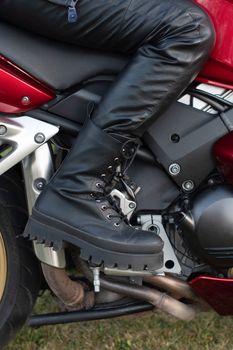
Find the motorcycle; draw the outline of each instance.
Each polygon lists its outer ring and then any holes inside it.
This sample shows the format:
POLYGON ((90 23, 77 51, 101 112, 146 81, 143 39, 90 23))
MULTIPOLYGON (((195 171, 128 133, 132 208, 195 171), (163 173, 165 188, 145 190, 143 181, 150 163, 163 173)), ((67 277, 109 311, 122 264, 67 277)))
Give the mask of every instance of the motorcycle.
POLYGON ((37 326, 111 318, 160 310, 183 320, 192 320, 200 311, 213 310, 222 315, 232 315, 233 274, 233 46, 231 42, 233 7, 233 0, 195 0, 210 14, 216 29, 216 44, 209 60, 197 78, 152 126, 145 134, 140 148, 128 172, 131 182, 127 188, 117 187, 111 192, 112 197, 119 202, 120 208, 132 225, 159 235, 164 242, 164 266, 158 271, 109 268, 82 261, 78 247, 67 245, 61 247, 51 246, 51 242, 34 239, 30 242, 21 236, 35 201, 60 165, 73 143, 90 111, 95 108, 118 74, 128 62, 129 57, 113 54, 86 50, 50 40, 4 23, 0 23, 0 280, 0 348, 8 343, 27 320, 30 326, 37 326), (61 312, 29 316, 41 288, 49 288, 59 301, 61 312))

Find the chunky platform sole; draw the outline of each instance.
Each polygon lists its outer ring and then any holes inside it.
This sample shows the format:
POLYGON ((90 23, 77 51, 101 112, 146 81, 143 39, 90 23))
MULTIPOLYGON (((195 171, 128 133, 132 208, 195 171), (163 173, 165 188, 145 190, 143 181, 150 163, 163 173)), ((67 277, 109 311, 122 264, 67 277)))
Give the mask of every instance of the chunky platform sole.
MULTIPOLYGON (((104 249, 90 243, 79 238, 80 231, 76 229, 74 234, 71 233, 71 227, 63 223, 58 222, 44 215, 36 213, 36 218, 33 214, 29 219, 24 232, 23 236, 32 240, 36 240, 41 243, 44 243, 48 246, 52 246, 56 250, 62 247, 65 242, 75 245, 80 248, 80 257, 84 260, 97 265, 103 265, 106 267, 117 267, 120 269, 127 269, 132 268, 133 270, 142 271, 146 269, 153 271, 160 269, 163 264, 163 252, 151 254, 141 254, 123 253, 104 249)), ((81 234, 85 234, 83 231, 81 234)))

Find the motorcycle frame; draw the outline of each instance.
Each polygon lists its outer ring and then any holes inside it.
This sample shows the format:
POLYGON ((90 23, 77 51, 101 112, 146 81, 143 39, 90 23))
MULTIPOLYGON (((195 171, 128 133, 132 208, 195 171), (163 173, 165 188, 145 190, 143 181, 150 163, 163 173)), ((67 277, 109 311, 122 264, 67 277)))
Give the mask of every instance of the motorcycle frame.
MULTIPOLYGON (((25 186, 28 208, 29 215, 30 215, 36 200, 44 188, 45 184, 47 184, 54 172, 51 150, 48 143, 46 143, 40 147, 33 152, 24 159, 22 161, 22 167, 25 186)), ((56 251, 54 249, 36 241, 33 241, 34 250, 37 257, 40 261, 48 265, 61 269, 66 267, 66 262, 64 250, 60 249, 56 251)))
MULTIPOLYGON (((53 165, 51 151, 48 142, 51 138, 58 133, 60 127, 35 119, 28 116, 24 116, 16 118, 4 116, 5 117, 0 117, 0 146, 6 145, 8 150, 3 155, 0 161, 0 175, 1 175, 21 161, 26 193, 29 214, 31 213, 34 203, 45 185, 49 180, 53 173, 53 165)), ((39 260, 49 265, 59 268, 64 268, 66 264, 65 261, 65 255, 63 249, 55 252, 53 249, 42 244, 35 242, 34 247, 35 253, 39 260)))

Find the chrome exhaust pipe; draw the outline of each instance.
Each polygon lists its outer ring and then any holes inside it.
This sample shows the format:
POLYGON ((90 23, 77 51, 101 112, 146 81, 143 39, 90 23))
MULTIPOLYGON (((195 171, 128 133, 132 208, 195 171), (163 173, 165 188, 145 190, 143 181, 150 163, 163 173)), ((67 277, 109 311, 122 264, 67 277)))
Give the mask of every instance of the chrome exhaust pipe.
POLYGON ((113 282, 109 280, 103 279, 105 278, 100 278, 100 283, 103 288, 130 297, 148 302, 153 305, 156 309, 167 313, 179 319, 187 321, 194 319, 197 313, 196 307, 193 305, 187 305, 177 300, 166 294, 154 289, 143 286, 132 285, 124 283, 113 282))
MULTIPOLYGON (((151 288, 144 286, 133 285, 128 283, 116 282, 106 278, 100 277, 100 286, 107 290, 126 296, 136 299, 145 301, 155 306, 156 310, 160 310, 174 316, 175 317, 182 320, 189 321, 195 318, 196 314, 198 313, 198 309, 195 304, 193 305, 187 305, 182 302, 175 299, 167 294, 151 288)), ((93 281, 93 275, 86 263, 80 261, 81 266, 84 274, 90 281, 93 281)))
POLYGON ((144 282, 145 282, 154 286, 158 288, 163 289, 170 293, 174 298, 179 299, 184 298, 189 299, 195 301, 199 301, 199 299, 195 294, 189 285, 189 284, 177 278, 175 278, 171 276, 165 275, 167 276, 147 276, 143 278, 144 282))

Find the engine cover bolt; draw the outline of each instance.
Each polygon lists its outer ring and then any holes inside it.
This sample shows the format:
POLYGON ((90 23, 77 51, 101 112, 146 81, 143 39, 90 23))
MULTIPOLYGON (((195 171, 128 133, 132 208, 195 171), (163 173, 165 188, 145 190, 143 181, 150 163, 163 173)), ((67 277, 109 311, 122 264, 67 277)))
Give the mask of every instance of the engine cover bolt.
POLYGON ((25 106, 29 105, 31 102, 31 101, 30 97, 26 96, 24 96, 21 101, 21 103, 25 106))
POLYGON ((169 167, 169 173, 173 176, 175 176, 179 174, 181 170, 181 168, 179 164, 175 163, 173 165, 172 163, 169 167))
POLYGON ((188 180, 184 182, 183 181, 182 187, 184 191, 189 192, 193 190, 195 186, 194 187, 194 182, 192 180, 188 180))
POLYGON ((7 132, 7 127, 3 125, 0 125, 0 136, 2 136, 6 134, 7 132))
POLYGON ((39 144, 43 143, 45 140, 45 135, 42 133, 37 133, 34 138, 35 142, 39 144))

